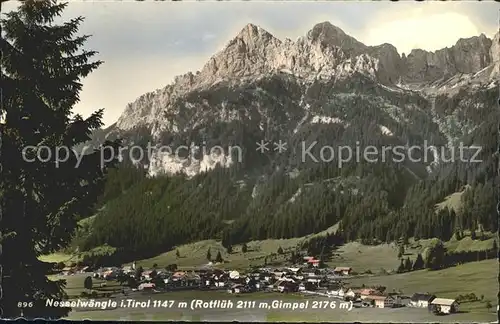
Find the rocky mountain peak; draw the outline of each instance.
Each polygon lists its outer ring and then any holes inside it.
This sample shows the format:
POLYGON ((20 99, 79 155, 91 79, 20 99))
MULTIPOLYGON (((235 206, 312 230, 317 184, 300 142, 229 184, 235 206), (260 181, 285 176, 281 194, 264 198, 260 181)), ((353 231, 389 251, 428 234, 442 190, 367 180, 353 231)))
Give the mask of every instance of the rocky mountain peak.
POLYGON ((334 38, 345 37, 347 36, 345 32, 340 28, 332 24, 328 21, 324 21, 313 26, 313 28, 308 32, 307 36, 311 39, 319 39, 324 38, 322 39, 334 38))
POLYGON ((242 40, 246 42, 266 41, 270 40, 274 38, 270 33, 259 26, 255 25, 251 23, 248 23, 238 34, 235 38, 236 39, 242 40))
POLYGON ((241 53, 245 52, 251 55, 256 55, 258 56, 264 54, 267 48, 277 47, 281 45, 282 41, 274 37, 271 33, 256 25, 249 23, 229 42, 223 52, 224 54, 231 55, 235 50, 241 53))
POLYGON ((230 40, 224 49, 212 57, 202 70, 197 78, 205 83, 212 83, 222 79, 230 79, 242 77, 253 77, 263 74, 279 71, 286 71, 307 78, 314 75, 327 77, 337 72, 343 77, 354 71, 372 76, 375 71, 381 81, 385 83, 393 82, 399 78, 401 60, 394 45, 388 44, 368 47, 329 22, 322 22, 314 26, 304 37, 300 37, 295 43, 288 39, 283 42, 261 27, 250 23, 244 26, 236 36, 230 40), (346 71, 337 68, 343 61, 346 71), (355 58, 362 55, 369 56, 360 60, 355 58), (355 70, 350 67, 357 61, 355 70), (370 56, 376 60, 370 60, 370 56))
POLYGON ((344 52, 350 56, 358 55, 364 52, 367 46, 348 35, 340 28, 334 25, 329 22, 324 22, 317 24, 307 33, 307 37, 311 42, 316 43, 316 42, 323 43, 328 45, 335 46, 342 48, 344 52))
POLYGON ((219 79, 248 76, 260 74, 269 69, 269 59, 275 56, 281 46, 282 42, 278 39, 262 28, 253 24, 248 24, 231 40, 230 40, 223 50, 213 56, 201 71, 201 77, 207 81, 213 81, 219 79))

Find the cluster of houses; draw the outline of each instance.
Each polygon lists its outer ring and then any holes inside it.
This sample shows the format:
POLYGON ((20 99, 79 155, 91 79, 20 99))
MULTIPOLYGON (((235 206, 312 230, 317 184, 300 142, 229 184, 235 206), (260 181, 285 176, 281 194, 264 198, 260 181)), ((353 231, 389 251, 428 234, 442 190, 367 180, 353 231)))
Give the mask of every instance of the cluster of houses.
MULTIPOLYGON (((206 289, 226 290, 231 293, 240 293, 260 291, 295 292, 306 291, 325 290, 334 282, 350 276, 353 268, 347 267, 339 267, 332 269, 321 269, 316 266, 315 258, 307 258, 304 264, 290 267, 276 268, 263 268, 255 269, 245 274, 235 271, 215 269, 211 263, 199 269, 188 271, 168 271, 160 269, 154 269, 144 270, 140 276, 138 290, 161 290, 206 289), (160 279, 163 283, 160 288, 158 283, 160 279)), ((115 280, 122 274, 133 277, 137 277, 135 264, 121 268, 115 267, 102 268, 94 272, 94 277, 106 280, 115 280)))
MULTIPOLYGON (((178 271, 172 272, 157 270, 146 270, 142 272, 141 281, 137 290, 155 290, 159 289, 153 282, 151 275, 154 271, 156 278, 160 278, 165 284, 163 289, 170 290, 200 289, 205 290, 225 290, 229 293, 234 294, 249 293, 259 291, 271 291, 285 293, 303 292, 317 294, 321 296, 329 297, 352 301, 356 307, 373 307, 377 308, 412 307, 423 308, 445 314, 457 312, 459 306, 457 301, 453 299, 438 298, 431 294, 415 293, 412 297, 404 296, 396 292, 390 293, 384 293, 383 289, 346 287, 345 280, 351 277, 353 269, 349 267, 319 268, 315 266, 314 258, 306 259, 306 266, 302 265, 279 268, 259 268, 243 274, 235 270, 230 271, 226 270, 214 269, 210 267, 189 271, 178 271)), ((107 268, 95 274, 104 279, 114 279, 121 272, 134 276, 135 272, 135 266, 121 268, 107 268)))
MULTIPOLYGON (((352 267, 318 268, 319 261, 311 257, 304 257, 304 264, 279 268, 260 268, 251 270, 244 274, 234 270, 223 270, 214 268, 212 263, 199 269, 188 271, 170 271, 155 269, 145 270, 141 273, 137 288, 132 289, 141 291, 182 290, 194 289, 205 290, 225 290, 229 293, 234 294, 249 293, 259 291, 271 291, 285 293, 305 293, 351 301, 355 307, 373 307, 377 308, 412 307, 423 308, 444 314, 458 312, 458 302, 453 299, 438 298, 431 294, 416 293, 410 297, 395 293, 384 293, 385 289, 347 287, 346 279, 350 278, 354 273, 352 267)), ((130 266, 102 268, 94 272, 94 277, 106 280, 116 280, 124 274, 131 277, 137 276, 135 263, 130 266)), ((69 274, 88 271, 88 266, 80 269, 63 269, 63 273, 69 274)))
POLYGON ((434 295, 423 293, 416 293, 409 297, 403 295, 395 292, 393 293, 384 293, 377 289, 371 288, 363 288, 357 289, 341 287, 335 290, 328 291, 327 295, 338 298, 355 302, 358 307, 393 308, 394 307, 413 307, 426 309, 430 311, 434 310, 439 313, 448 314, 458 312, 459 304, 455 299, 438 298, 434 295))

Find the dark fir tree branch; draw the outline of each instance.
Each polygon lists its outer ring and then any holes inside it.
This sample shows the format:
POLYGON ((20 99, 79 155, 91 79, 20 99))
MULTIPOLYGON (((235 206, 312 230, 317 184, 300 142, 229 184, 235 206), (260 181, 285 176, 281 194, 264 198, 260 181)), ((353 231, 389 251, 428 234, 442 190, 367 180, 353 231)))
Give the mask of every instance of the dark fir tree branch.
MULTIPOLYGON (((77 221, 94 213, 97 200, 102 193, 106 171, 115 161, 102 165, 100 151, 87 151, 77 166, 78 157, 72 148, 89 140, 92 131, 102 126, 102 109, 85 119, 78 115, 72 116, 73 105, 78 102, 82 79, 103 63, 92 59, 97 52, 82 49, 88 37, 76 35, 83 18, 78 17, 60 25, 54 25, 54 19, 62 13, 67 4, 59 4, 55 1, 26 1, 21 4, 17 11, 5 14, 6 18, 1 21, 5 38, 1 39, 2 59, 3 98, 2 113, 6 115, 2 128, 2 175, 0 179, 0 195, 3 213, 1 221, 2 235, 0 243, 3 247, 2 264, 4 277, 2 282, 3 294, 2 305, 4 317, 14 318, 20 316, 22 311, 25 317, 61 318, 69 312, 67 308, 45 307, 45 298, 64 299, 64 281, 47 280, 47 275, 54 265, 39 260, 37 256, 59 250, 68 245, 77 227, 77 221), (29 146, 40 147, 47 146, 53 157, 46 162, 29 159, 35 156, 35 150, 23 155, 23 148, 29 146), (56 148, 66 145, 68 154, 66 161, 54 161, 56 148), (34 307, 21 310, 16 304, 21 301, 34 302, 34 307)), ((117 143, 107 143, 117 149, 117 143)))

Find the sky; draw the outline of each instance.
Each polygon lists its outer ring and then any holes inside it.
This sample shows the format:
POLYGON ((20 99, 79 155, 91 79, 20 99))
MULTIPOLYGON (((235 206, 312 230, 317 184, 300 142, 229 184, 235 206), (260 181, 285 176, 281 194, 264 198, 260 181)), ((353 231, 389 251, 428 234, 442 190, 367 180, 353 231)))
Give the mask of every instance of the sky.
MULTIPOLYGON (((400 54, 410 52, 414 47, 432 51, 454 45, 458 39, 484 34, 491 38, 499 29, 500 4, 492 2, 420 2, 408 1, 396 2, 368 1, 364 2, 318 1, 230 1, 198 2, 125 1, 84 0, 70 2, 59 21, 63 21, 79 16, 85 17, 79 33, 92 35, 85 47, 100 52, 95 58, 105 61, 99 68, 82 81, 83 87, 79 102, 73 110, 85 117, 97 109, 104 108, 104 123, 108 126, 116 121, 127 105, 142 94, 162 88, 172 82, 174 77, 187 72, 200 70, 210 57, 220 50, 248 23, 259 25, 277 37, 295 39, 306 34, 317 22, 329 21, 366 45, 393 44, 400 54)), ((15 0, 2 4, 2 13, 14 10, 19 3, 15 0)))

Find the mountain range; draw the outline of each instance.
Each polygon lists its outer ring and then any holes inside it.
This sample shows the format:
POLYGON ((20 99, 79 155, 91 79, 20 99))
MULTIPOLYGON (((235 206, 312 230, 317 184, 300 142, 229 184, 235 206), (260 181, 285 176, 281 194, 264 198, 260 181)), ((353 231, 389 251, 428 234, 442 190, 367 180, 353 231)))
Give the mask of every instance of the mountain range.
POLYGON ((280 40, 259 26, 248 24, 219 52, 212 56, 201 70, 176 77, 172 84, 141 96, 127 106, 117 122, 99 133, 94 140, 123 138, 125 145, 155 146, 204 145, 209 148, 218 145, 225 149, 222 154, 196 151, 181 157, 158 151, 136 163, 150 175, 149 179, 130 181, 126 186, 115 178, 106 192, 107 210, 95 219, 96 233, 90 241, 90 246, 106 243, 116 246, 127 246, 133 251, 154 247, 160 249, 186 241, 222 235, 241 241, 271 237, 288 237, 316 232, 340 222, 347 240, 355 238, 389 240, 401 236, 448 237, 454 228, 482 227, 489 230, 496 226, 496 217, 486 204, 496 177, 494 162, 497 146, 498 96, 500 69, 500 33, 490 39, 483 34, 458 40, 454 46, 432 52, 416 49, 407 54, 399 54, 392 44, 367 46, 328 22, 316 24, 304 37, 280 40), (339 168, 338 157, 328 161, 305 160, 300 148, 313 146, 311 156, 321 156, 323 147, 411 146, 423 144, 436 147, 481 146, 478 164, 456 160, 444 163, 437 149, 430 149, 431 158, 424 161, 348 161, 339 168), (467 184, 478 199, 458 216, 450 214, 435 216, 434 205, 467 184), (108 230, 112 219, 126 222, 119 235, 108 230), (269 150, 263 153, 256 150, 260 140, 270 144, 269 150), (286 142, 286 150, 273 150, 273 143, 286 142), (150 232, 163 230, 143 241, 146 228, 150 232), (241 147, 241 157, 228 149, 235 146, 241 147), (130 246, 130 239, 135 237, 144 244, 130 246), (181 223, 190 222, 190 230, 183 230, 181 223), (149 219, 142 223, 137 220, 143 217, 149 219), (477 215, 478 208, 486 209, 477 215))
MULTIPOLYGON (((323 22, 314 26, 307 34, 296 41, 278 39, 260 27, 249 24, 218 53, 207 62, 201 71, 178 76, 173 83, 161 89, 143 95, 128 105, 119 120, 108 129, 108 133, 128 138, 150 137, 153 142, 164 143, 169 136, 191 139, 194 133, 199 133, 213 123, 229 124, 237 121, 246 123, 251 119, 257 131, 262 128, 273 132, 273 124, 279 123, 279 118, 284 118, 288 130, 304 127, 315 121, 339 121, 343 116, 324 112, 326 101, 352 94, 348 89, 350 82, 354 88, 362 82, 366 84, 365 89, 377 93, 365 94, 377 98, 392 97, 417 97, 427 105, 439 95, 456 96, 460 90, 478 91, 495 87, 499 74, 499 33, 491 40, 484 35, 458 40, 454 46, 433 52, 415 49, 407 55, 398 53, 395 47, 388 43, 377 46, 367 46, 345 33, 339 28, 327 22, 323 22), (288 108, 271 113, 263 100, 284 103, 281 97, 286 97, 288 108), (311 94, 322 84, 332 88, 345 87, 336 94, 311 94), (274 85, 277 89, 267 89, 258 85, 274 85)), ((154 156, 149 170, 152 174, 182 170, 192 174, 211 167, 208 165, 186 167, 164 156, 154 156)), ((448 114, 434 120, 445 137, 453 136, 453 130, 444 129, 453 117, 448 114)), ((387 113, 395 115, 402 108, 388 103, 392 108, 386 108, 387 113)), ((461 125, 464 131, 469 131, 475 125, 461 125)), ((386 123, 400 123, 394 115, 386 123)), ((226 159, 214 159, 220 163, 228 163, 226 159)), ((428 117, 438 112, 427 111, 428 117)), ((468 122, 462 119, 459 124, 468 122)))

